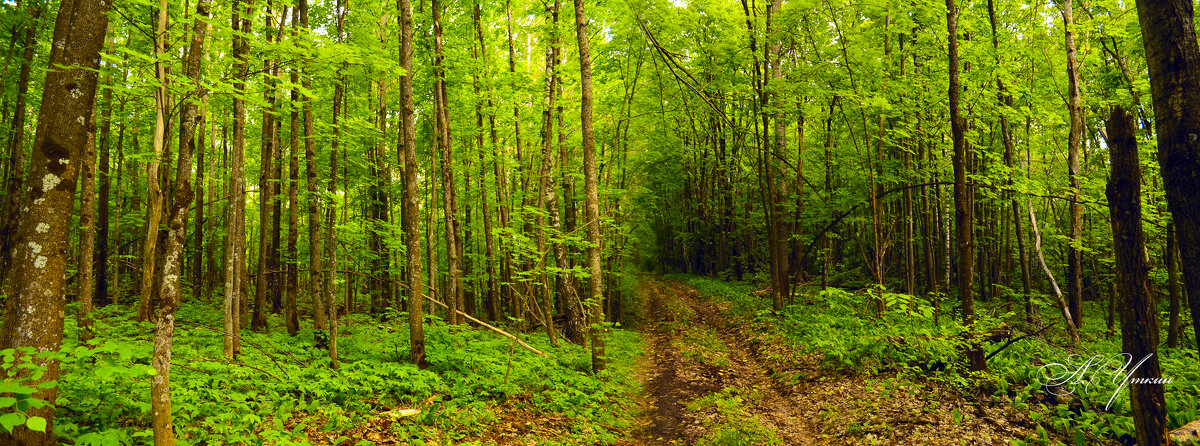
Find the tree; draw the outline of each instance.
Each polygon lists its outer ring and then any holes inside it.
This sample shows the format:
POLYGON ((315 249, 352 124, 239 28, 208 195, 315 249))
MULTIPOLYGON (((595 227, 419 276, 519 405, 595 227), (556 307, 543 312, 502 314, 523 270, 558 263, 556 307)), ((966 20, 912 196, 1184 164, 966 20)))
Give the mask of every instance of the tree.
POLYGON ((589 284, 590 288, 589 305, 591 310, 590 325, 593 372, 599 372, 605 368, 604 339, 604 331, 601 327, 605 321, 602 309, 603 295, 603 278, 601 266, 602 245, 600 223, 598 181, 592 118, 593 110, 591 60, 584 0, 574 0, 575 14, 575 25, 580 65, 581 87, 581 147, 584 157, 583 167, 585 180, 585 218, 587 222, 589 284))
POLYGON ((1108 198, 1114 239, 1114 254, 1116 262, 1117 290, 1124 303, 1121 307, 1121 324, 1123 352, 1129 355, 1128 362, 1139 364, 1129 372, 1132 413, 1139 445, 1168 445, 1166 404, 1158 355, 1159 328, 1154 300, 1148 289, 1144 239, 1142 228, 1141 189, 1141 170, 1133 118, 1120 106, 1114 106, 1106 123, 1111 161, 1111 173, 1106 192, 1108 198))
MULTIPOLYGON (((182 271, 189 208, 194 198, 191 176, 193 154, 195 150, 197 129, 204 125, 204 116, 199 113, 198 100, 185 97, 185 102, 181 115, 181 129, 175 188, 167 214, 168 234, 164 248, 164 259, 159 300, 156 311, 154 349, 152 361, 156 374, 151 380, 151 396, 152 418, 155 446, 174 446, 175 440, 171 410, 170 387, 171 354, 175 325, 175 313, 179 306, 181 291, 180 279, 182 271)), ((191 91, 200 101, 208 94, 202 87, 200 76, 201 62, 204 56, 204 42, 208 27, 207 18, 209 14, 207 0, 197 0, 185 68, 185 74, 191 91)), ((167 0, 161 0, 160 5, 161 15, 165 17, 168 6, 167 0)))
MULTIPOLYGON (((32 347, 40 351, 57 351, 62 343, 65 296, 64 288, 67 265, 68 221, 74 205, 75 191, 91 124, 89 120, 95 106, 100 55, 107 29, 107 12, 111 3, 106 1, 65 0, 60 3, 55 25, 40 109, 25 187, 28 192, 20 199, 10 266, 7 276, 7 296, 0 338, 0 346, 7 348, 32 347)), ((12 436, 0 438, 0 444, 29 445, 54 445, 53 426, 54 405, 29 410, 26 414, 47 419, 43 432, 17 426, 12 436)), ((36 383, 58 380, 59 363, 42 358, 35 361, 46 370, 36 383)), ((57 387, 40 388, 34 397, 49 402, 56 401, 57 387)))
POLYGON ((234 33, 231 55, 235 61, 236 78, 233 87, 235 91, 232 100, 234 124, 232 148, 230 155, 230 174, 228 184, 230 203, 225 249, 223 318, 224 324, 224 356, 231 359, 240 353, 240 334, 241 322, 240 311, 245 297, 243 293, 245 277, 245 183, 244 178, 245 116, 245 83, 249 73, 248 58, 248 45, 245 36, 250 33, 251 24, 250 13, 253 9, 252 1, 244 3, 235 0, 232 6, 231 26, 234 33))
POLYGON ((1182 0, 1138 0, 1136 4, 1150 78, 1153 107, 1155 111, 1155 131, 1158 143, 1158 158, 1169 208, 1175 225, 1186 292, 1192 315, 1192 324, 1196 337, 1200 342, 1200 195, 1196 194, 1200 187, 1200 110, 1200 52, 1195 29, 1193 3, 1182 0))
MULTIPOLYGON (((959 98, 960 92, 957 17, 958 13, 954 0, 946 0, 947 13, 949 100, 950 118, 953 142, 954 202, 959 265, 958 290, 962 308, 963 324, 970 328, 975 320, 973 281, 974 265, 972 234, 973 230, 966 175, 967 152, 964 131, 965 122, 959 112, 959 98)), ((986 364, 981 345, 972 342, 967 351, 969 367, 974 371, 986 370, 986 364)))
POLYGON ((401 123, 399 130, 403 145, 404 158, 403 173, 404 183, 402 213, 402 224, 404 232, 409 278, 409 299, 408 304, 410 336, 410 357, 413 363, 422 368, 427 367, 423 329, 422 303, 424 295, 421 272, 420 226, 418 176, 418 164, 416 153, 413 95, 412 89, 413 71, 413 18, 410 0, 398 0, 399 13, 398 17, 401 35, 400 64, 404 72, 400 77, 401 95, 401 123))

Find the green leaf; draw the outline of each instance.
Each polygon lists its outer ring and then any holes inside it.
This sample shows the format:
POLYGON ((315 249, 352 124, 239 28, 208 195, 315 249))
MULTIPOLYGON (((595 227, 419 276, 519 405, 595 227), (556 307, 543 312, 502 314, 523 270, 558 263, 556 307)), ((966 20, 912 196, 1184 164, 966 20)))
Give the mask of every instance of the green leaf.
POLYGON ((26 422, 26 426, 31 430, 41 432, 45 432, 47 425, 47 421, 44 417, 33 416, 28 418, 26 422))
POLYGON ((11 433, 14 427, 23 423, 25 419, 25 415, 21 413, 7 413, 0 416, 0 424, 6 431, 11 433))

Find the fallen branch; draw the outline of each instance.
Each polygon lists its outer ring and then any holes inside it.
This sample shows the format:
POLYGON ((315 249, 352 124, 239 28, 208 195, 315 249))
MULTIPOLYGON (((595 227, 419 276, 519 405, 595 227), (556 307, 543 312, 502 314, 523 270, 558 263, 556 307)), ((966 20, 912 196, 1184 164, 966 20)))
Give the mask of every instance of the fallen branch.
POLYGON ((1057 324, 1057 322, 1053 322, 1035 331, 1009 340, 991 353, 985 357, 985 362, 1015 343, 1021 340, 1041 334, 1057 324))
POLYGON ((442 302, 434 299, 426 295, 422 295, 428 300, 449 310, 453 311, 467 319, 483 327, 495 332, 512 340, 526 349, 545 358, 549 358, 548 355, 524 342, 517 337, 511 334, 469 315, 464 312, 456 310, 451 310, 449 306, 442 302))

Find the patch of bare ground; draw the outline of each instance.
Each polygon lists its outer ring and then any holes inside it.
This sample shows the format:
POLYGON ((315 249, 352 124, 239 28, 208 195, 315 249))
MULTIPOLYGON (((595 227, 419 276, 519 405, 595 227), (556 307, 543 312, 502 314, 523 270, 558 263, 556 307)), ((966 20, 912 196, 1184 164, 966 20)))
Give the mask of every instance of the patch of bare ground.
POLYGON ((646 383, 640 426, 629 444, 679 444, 720 443, 731 436, 744 440, 803 445, 813 444, 804 412, 797 401, 788 399, 771 377, 738 329, 727 322, 722 308, 703 299, 692 289, 676 282, 664 282, 648 279, 642 283, 641 296, 648 306, 643 326, 651 338, 639 379, 646 383), (704 404, 715 399, 721 402, 704 404))
MULTIPOLYGON (((770 317, 753 321, 741 319, 734 323, 742 329, 751 350, 787 396, 801 411, 801 417, 812 421, 815 445, 1009 445, 1013 439, 1024 440, 1036 435, 1036 424, 1026 411, 1018 410, 1005 401, 995 400, 990 396, 965 394, 933 380, 910 377, 900 378, 895 371, 868 375, 835 372, 822 367, 820 354, 799 354, 783 340, 768 334, 773 332, 770 317)), ((1090 437, 1086 440, 1089 445, 1120 445, 1111 439, 1090 437)), ((1049 431, 1050 440, 1074 445, 1074 439, 1049 431)))

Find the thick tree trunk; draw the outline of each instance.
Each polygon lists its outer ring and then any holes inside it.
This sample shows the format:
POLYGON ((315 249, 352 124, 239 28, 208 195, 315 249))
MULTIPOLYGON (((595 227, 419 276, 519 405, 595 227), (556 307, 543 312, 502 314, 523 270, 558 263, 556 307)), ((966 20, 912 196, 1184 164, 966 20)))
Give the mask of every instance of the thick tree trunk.
POLYGON ((1200 196, 1196 193, 1200 188, 1200 128, 1200 46, 1197 42, 1192 1, 1182 0, 1137 0, 1137 8, 1150 77, 1158 148, 1158 157, 1169 207, 1175 224, 1186 293, 1192 313, 1192 323, 1195 334, 1200 342, 1200 196))
MULTIPOLYGON (((65 0, 60 3, 51 47, 28 175, 23 187, 28 189, 19 202, 11 255, 11 263, 7 273, 6 301, 3 323, 0 327, 0 346, 7 348, 31 347, 39 351, 57 351, 62 345, 69 224, 80 167, 91 124, 88 119, 95 105, 100 54, 105 39, 109 2, 65 0)), ((0 437, 0 444, 48 446, 56 444, 53 434, 54 405, 28 409, 27 415, 45 418, 48 422, 43 433, 16 426, 11 436, 0 437)), ((45 372, 30 385, 59 379, 59 362, 39 359, 34 362, 46 367, 45 372)), ((56 401, 57 387, 40 388, 32 397, 51 402, 56 401)))
POLYGON ((1114 255, 1116 262, 1117 289, 1123 300, 1121 308, 1121 326, 1124 352, 1131 363, 1129 378, 1131 407, 1139 445, 1168 445, 1167 418, 1163 385, 1156 382, 1162 378, 1157 352, 1159 336, 1156 305, 1148 287, 1147 273, 1150 268, 1145 261, 1144 237, 1141 225, 1141 176, 1136 133, 1132 119, 1121 106, 1114 106, 1106 123, 1111 161, 1111 174, 1106 191, 1109 204, 1114 241, 1114 255), (1148 379, 1151 383, 1137 382, 1148 379))

